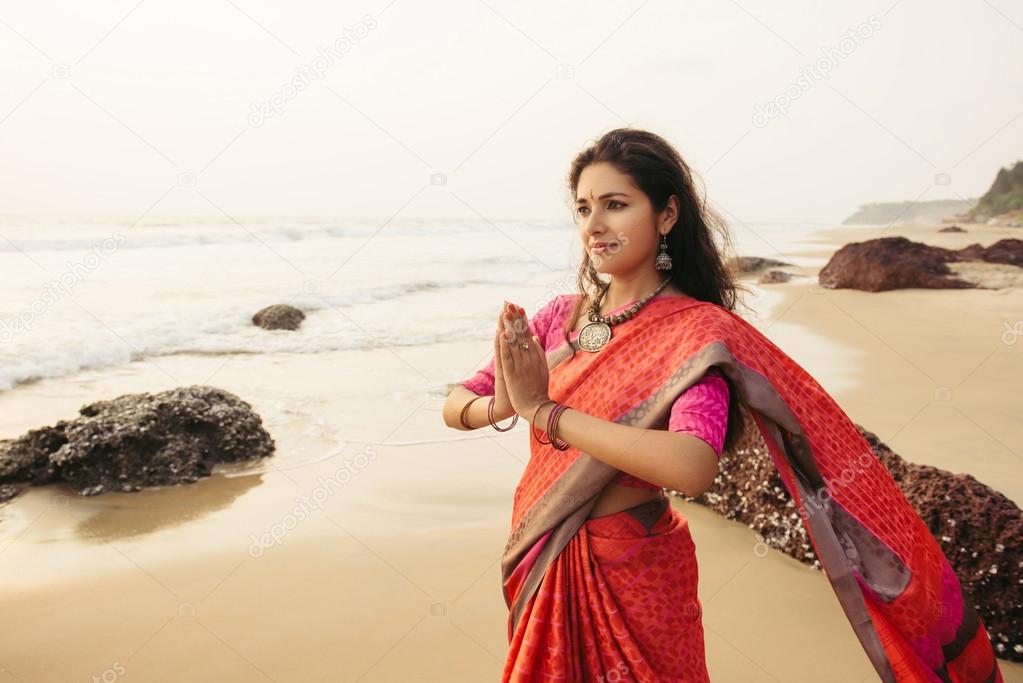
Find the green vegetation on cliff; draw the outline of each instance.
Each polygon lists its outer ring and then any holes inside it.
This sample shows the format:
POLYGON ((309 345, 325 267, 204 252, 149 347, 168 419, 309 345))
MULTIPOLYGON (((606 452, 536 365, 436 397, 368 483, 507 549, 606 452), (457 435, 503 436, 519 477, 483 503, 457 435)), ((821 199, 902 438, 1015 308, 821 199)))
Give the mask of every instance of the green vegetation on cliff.
POLYGON ((1019 212, 1023 212, 1023 161, 1017 161, 1012 168, 1001 168, 998 172, 994 182, 988 192, 982 196, 969 215, 973 220, 985 220, 992 217, 1019 212))

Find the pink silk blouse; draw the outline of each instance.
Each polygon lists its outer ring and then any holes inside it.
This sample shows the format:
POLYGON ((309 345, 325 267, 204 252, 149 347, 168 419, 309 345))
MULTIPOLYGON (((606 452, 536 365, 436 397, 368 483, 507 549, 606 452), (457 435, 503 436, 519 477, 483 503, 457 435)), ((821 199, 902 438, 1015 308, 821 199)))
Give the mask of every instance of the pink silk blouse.
MULTIPOLYGON (((729 387, 721 372, 712 366, 700 380, 683 392, 673 404, 667 430, 688 433, 700 438, 709 444, 720 459, 727 428, 729 399, 729 387)), ((536 313, 529 321, 531 329, 544 346, 545 351, 549 352, 564 344, 564 330, 578 294, 563 294, 555 297, 536 313)), ((486 366, 461 384, 478 395, 494 395, 494 361, 493 356, 486 366)), ((661 487, 621 471, 613 482, 622 485, 657 490, 661 487)), ((612 315, 621 311, 635 302, 630 302, 608 313, 612 315)), ((574 329, 569 337, 574 340, 579 334, 574 329)))

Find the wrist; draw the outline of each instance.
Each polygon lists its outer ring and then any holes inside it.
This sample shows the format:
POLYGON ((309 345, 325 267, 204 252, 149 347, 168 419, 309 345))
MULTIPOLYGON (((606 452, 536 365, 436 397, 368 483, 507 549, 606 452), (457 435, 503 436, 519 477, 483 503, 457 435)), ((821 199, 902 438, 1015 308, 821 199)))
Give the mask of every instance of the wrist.
POLYGON ((531 421, 531 425, 541 429, 545 429, 550 412, 556 407, 557 403, 549 398, 535 403, 521 413, 523 417, 531 421))
POLYGON ((495 421, 502 421, 515 416, 517 413, 513 407, 509 404, 502 406, 495 402, 494 413, 495 421))
POLYGON ((552 445, 555 449, 562 451, 566 450, 572 445, 559 436, 560 428, 560 419, 569 406, 550 399, 537 404, 530 416, 530 426, 531 434, 539 443, 552 445), (546 441, 535 431, 539 428, 546 436, 546 441))
MULTIPOLYGON (((492 425, 489 418, 490 402, 495 399, 493 395, 483 394, 470 399, 463 408, 460 418, 460 426, 465 430, 474 430, 492 425)), ((516 415, 515 411, 510 404, 503 405, 499 402, 494 402, 493 417, 495 422, 501 422, 516 415)))

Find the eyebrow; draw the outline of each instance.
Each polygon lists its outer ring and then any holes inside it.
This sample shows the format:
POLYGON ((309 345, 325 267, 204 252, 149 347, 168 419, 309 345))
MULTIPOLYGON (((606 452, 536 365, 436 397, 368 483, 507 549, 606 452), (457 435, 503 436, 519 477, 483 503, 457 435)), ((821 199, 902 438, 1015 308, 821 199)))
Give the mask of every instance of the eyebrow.
MULTIPOLYGON (((599 200, 607 198, 613 196, 619 195, 628 197, 629 196, 626 192, 612 191, 603 194, 596 198, 599 200)), ((576 198, 576 203, 588 202, 588 199, 584 197, 576 198)))

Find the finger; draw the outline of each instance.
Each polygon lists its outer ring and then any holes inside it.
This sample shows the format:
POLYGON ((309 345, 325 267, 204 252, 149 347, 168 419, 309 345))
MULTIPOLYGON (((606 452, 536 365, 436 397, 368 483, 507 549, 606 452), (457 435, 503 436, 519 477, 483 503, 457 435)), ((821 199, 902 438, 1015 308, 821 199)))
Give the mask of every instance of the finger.
POLYGON ((515 363, 512 355, 511 345, 513 342, 509 343, 510 331, 505 325, 506 320, 502 320, 502 332, 499 339, 500 355, 502 362, 504 368, 511 372, 515 372, 515 363))
POLYGON ((499 317, 499 331, 502 342, 508 343, 512 341, 514 337, 514 332, 512 328, 511 323, 507 316, 510 312, 509 308, 505 307, 502 311, 499 317))
POLYGON ((506 323, 506 327, 510 329, 514 336, 513 341, 516 343, 523 343, 530 334, 528 326, 528 322, 518 308, 512 305, 511 312, 511 319, 506 323))
POLYGON ((515 367, 518 368, 522 366, 526 360, 526 350, 522 349, 523 344, 528 344, 524 328, 525 322, 518 309, 512 306, 511 319, 506 322, 506 326, 510 333, 509 346, 515 367))
POLYGON ((546 364, 546 354, 538 337, 534 335, 531 339, 531 346, 534 350, 534 356, 537 361, 546 364))
POLYGON ((500 330, 495 334, 494 341, 493 355, 495 363, 495 380, 502 377, 503 370, 502 366, 500 350, 500 330))
POLYGON ((495 379, 500 365, 500 350, 499 346, 502 329, 500 316, 499 316, 495 332, 493 343, 493 355, 495 362, 495 379))
POLYGON ((528 336, 528 343, 530 348, 528 352, 531 364, 538 366, 546 366, 546 355, 542 345, 538 337, 534 335, 528 336))
POLYGON ((516 341, 518 348, 522 351, 521 356, 524 359, 533 357, 535 355, 536 347, 533 334, 526 317, 521 312, 516 323, 517 338, 516 341), (523 350, 522 346, 529 346, 523 350))
POLYGON ((495 339, 500 340, 504 333, 504 311, 503 306, 498 317, 496 329, 495 339))
POLYGON ((533 349, 529 342, 530 342, 531 333, 528 326, 528 322, 520 308, 513 305, 511 327, 514 332, 514 338, 511 345, 513 354, 517 369, 524 371, 530 361, 533 349))

